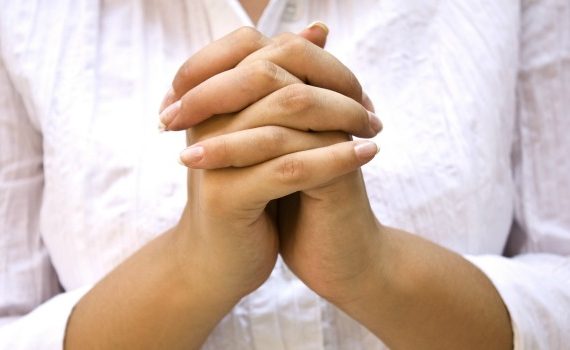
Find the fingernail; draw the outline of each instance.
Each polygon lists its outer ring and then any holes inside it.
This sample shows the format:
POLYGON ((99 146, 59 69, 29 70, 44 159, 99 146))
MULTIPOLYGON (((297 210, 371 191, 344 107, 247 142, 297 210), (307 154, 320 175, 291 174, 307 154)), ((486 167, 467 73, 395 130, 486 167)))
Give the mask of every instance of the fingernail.
POLYGON ((369 120, 369 124, 372 130, 377 134, 381 131, 383 127, 382 123, 378 117, 372 112, 368 111, 369 120))
POLYGON ((166 125, 162 123, 163 122, 159 120, 158 125, 158 129, 160 133, 161 131, 161 133, 166 131, 166 125))
POLYGON ((355 152, 358 158, 363 161, 367 161, 371 159, 373 157, 379 152, 379 148, 377 144, 371 141, 363 141, 358 143, 355 147, 355 152))
POLYGON ((159 109, 159 113, 162 113, 163 110, 170 105, 176 101, 176 96, 174 92, 173 88, 170 88, 164 97, 162 101, 159 109))
POLYGON ((179 112, 181 105, 181 101, 179 100, 174 103, 170 105, 161 112, 159 116, 159 130, 163 131, 167 130, 168 125, 176 118, 179 112))
POLYGON ((204 153, 204 148, 201 146, 192 146, 183 150, 180 154, 180 161, 185 165, 192 165, 197 163, 201 160, 203 159, 204 153))
POLYGON ((327 36, 329 32, 329 29, 327 25, 324 22, 320 21, 314 21, 305 28, 308 29, 312 29, 316 27, 318 27, 322 29, 324 31, 327 36))

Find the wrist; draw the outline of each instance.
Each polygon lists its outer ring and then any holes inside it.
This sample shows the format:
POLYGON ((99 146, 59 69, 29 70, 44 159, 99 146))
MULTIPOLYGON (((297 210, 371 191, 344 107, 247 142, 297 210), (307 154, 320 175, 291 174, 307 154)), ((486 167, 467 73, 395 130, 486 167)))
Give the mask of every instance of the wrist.
POLYGON ((343 300, 336 305, 383 340, 386 345, 392 348, 508 348, 512 337, 508 314, 500 297, 492 285, 482 273, 459 255, 413 234, 389 227, 383 227, 379 236, 378 256, 369 275, 364 277, 360 287, 352 300, 343 300))
POLYGON ((340 296, 331 301, 342 309, 356 307, 359 302, 365 307, 372 301, 382 298, 395 297, 395 298, 417 292, 420 277, 407 278, 412 274, 416 275, 421 273, 410 267, 410 261, 404 256, 408 253, 402 241, 402 235, 409 236, 410 234, 378 223, 376 233, 369 242, 367 253, 362 255, 367 256, 368 262, 367 269, 361 273, 358 280, 349 285, 338 289, 347 290, 345 299, 340 296))
POLYGON ((72 312, 67 326, 65 345, 67 349, 100 348, 175 348, 183 345, 183 348, 198 348, 217 324, 234 305, 227 299, 214 294, 208 294, 204 289, 207 283, 194 281, 190 285, 186 275, 181 274, 180 265, 176 257, 175 229, 171 229, 146 245, 112 271, 81 299, 72 312))
POLYGON ((383 254, 385 230, 376 220, 376 225, 371 229, 367 231, 367 234, 360 249, 353 259, 358 261, 351 269, 351 274, 346 274, 347 278, 339 279, 334 282, 327 285, 319 294, 332 303, 341 308, 345 305, 356 303, 367 299, 370 295, 378 293, 380 289, 384 288, 384 276, 385 270, 383 254))
POLYGON ((180 222, 168 232, 166 234, 171 253, 170 258, 174 267, 175 273, 181 281, 186 297, 189 302, 200 301, 203 306, 211 308, 213 313, 227 313, 246 294, 226 286, 228 277, 223 270, 212 266, 217 264, 211 262, 204 252, 203 245, 192 236, 188 226, 183 217, 180 222))

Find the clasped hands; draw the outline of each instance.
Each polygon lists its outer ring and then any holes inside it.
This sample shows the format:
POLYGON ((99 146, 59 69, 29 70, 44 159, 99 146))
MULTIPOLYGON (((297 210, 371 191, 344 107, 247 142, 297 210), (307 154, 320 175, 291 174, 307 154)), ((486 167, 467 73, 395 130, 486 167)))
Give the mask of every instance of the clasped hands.
POLYGON ((323 48, 328 32, 323 26, 315 25, 298 34, 282 34, 270 39, 252 28, 242 28, 209 45, 188 59, 179 70, 161 108, 161 127, 170 131, 186 130, 189 147, 181 153, 181 160, 188 168, 188 203, 176 228, 178 255, 190 285, 197 285, 231 304, 258 288, 270 275, 279 252, 292 271, 315 292, 336 304, 358 298, 358 286, 364 284, 376 258, 380 227, 370 207, 360 169, 377 154, 377 146, 368 140, 353 141, 350 135, 366 138, 374 137, 382 127, 354 74, 323 48))
POLYGON ((80 300, 70 317, 65 340, 66 349, 104 348, 137 349, 145 348, 198 349, 218 323, 241 298, 258 288, 270 275, 279 253, 287 265, 304 283, 384 341, 389 348, 416 349, 512 349, 513 337, 508 311, 490 280, 476 267, 457 254, 410 233, 380 225, 371 209, 359 168, 375 156, 378 147, 369 141, 352 141, 350 134, 369 139, 380 131, 381 125, 362 96, 362 89, 353 74, 323 48, 327 32, 317 24, 298 34, 283 34, 271 39, 250 28, 243 28, 207 46, 186 61, 177 74, 161 111, 162 127, 168 130, 187 130, 188 146, 180 158, 188 167, 188 201, 178 223, 122 263, 80 300))

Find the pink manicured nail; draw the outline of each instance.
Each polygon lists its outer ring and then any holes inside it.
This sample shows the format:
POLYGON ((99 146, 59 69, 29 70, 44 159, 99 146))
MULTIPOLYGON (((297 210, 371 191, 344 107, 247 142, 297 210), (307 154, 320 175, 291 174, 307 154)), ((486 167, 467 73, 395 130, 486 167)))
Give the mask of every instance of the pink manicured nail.
POLYGON ((203 159, 204 153, 204 148, 201 146, 191 146, 182 151, 180 155, 180 159, 182 163, 190 166, 197 163, 201 160, 203 159))
POLYGON ((170 88, 164 97, 162 101, 159 109, 159 113, 162 113, 163 110, 170 105, 176 101, 176 96, 174 92, 173 88, 170 88))
POLYGON ((178 115, 181 105, 181 101, 179 100, 174 103, 170 105, 161 112, 159 116, 159 128, 162 132, 163 131, 167 130, 168 126, 178 115))
POLYGON ((369 124, 372 130, 377 134, 382 130, 383 126, 379 118, 372 112, 368 111, 369 120, 369 124))
POLYGON ((312 29, 316 27, 318 27, 322 29, 324 31, 327 36, 329 32, 329 29, 327 25, 324 22, 320 21, 314 21, 305 28, 308 29, 312 29))
POLYGON ((371 159, 373 157, 379 152, 379 148, 377 144, 371 141, 363 141, 358 143, 355 147, 355 152, 358 158, 363 161, 367 161, 371 159))

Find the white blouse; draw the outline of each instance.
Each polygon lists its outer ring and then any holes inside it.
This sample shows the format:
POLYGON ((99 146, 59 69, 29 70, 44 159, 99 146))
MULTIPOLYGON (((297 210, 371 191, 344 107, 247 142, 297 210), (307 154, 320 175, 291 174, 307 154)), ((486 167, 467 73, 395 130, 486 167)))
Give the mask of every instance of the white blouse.
MULTIPOLYGON (((562 349, 570 344, 570 81, 570 1, 562 0, 401 1, 397 0, 271 0, 257 27, 268 36, 283 31, 298 31, 315 19, 322 19, 332 28, 327 48, 353 70, 374 102, 385 127, 379 139, 383 151, 363 169, 373 209, 383 223, 416 233, 464 255, 490 277, 504 299, 512 318, 516 349, 562 349)), ((237 0, 20 0, 0 0, 0 349, 61 349, 66 322, 72 307, 91 286, 139 247, 177 222, 185 201, 185 169, 175 159, 185 144, 183 133, 157 133, 157 108, 178 66, 200 47, 240 26, 252 24, 237 0)), ((267 283, 240 302, 210 336, 203 349, 384 349, 382 343, 364 328, 308 289, 279 261, 267 283)))

